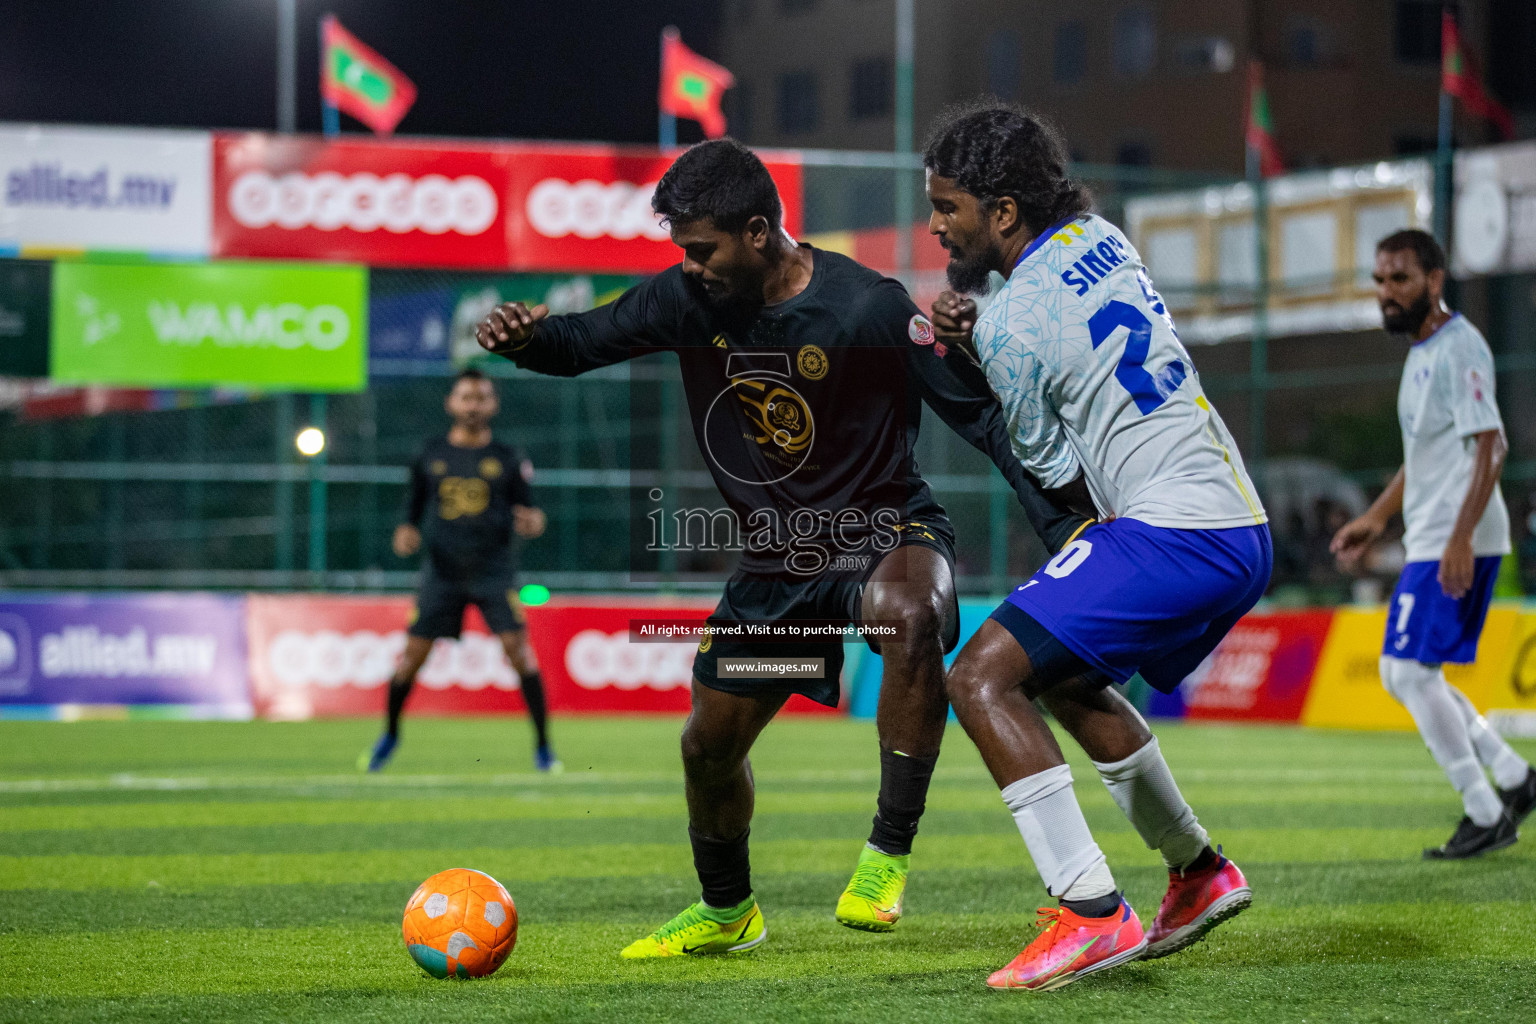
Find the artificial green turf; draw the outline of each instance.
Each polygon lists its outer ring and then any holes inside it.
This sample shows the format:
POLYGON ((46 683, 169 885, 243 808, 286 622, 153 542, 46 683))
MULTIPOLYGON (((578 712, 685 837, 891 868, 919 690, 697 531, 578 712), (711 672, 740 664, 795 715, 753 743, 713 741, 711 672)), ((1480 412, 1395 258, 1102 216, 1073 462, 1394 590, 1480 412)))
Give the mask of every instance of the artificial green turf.
MULTIPOLYGON (((783 719, 766 732, 754 758, 760 797, 753 837, 755 884, 769 924, 769 942, 749 955, 711 960, 621 962, 616 950, 679 910, 697 894, 685 837, 675 719, 631 718, 556 722, 566 776, 534 775, 525 723, 498 719, 411 721, 391 771, 363 778, 351 766, 373 735, 374 722, 200 724, 176 722, 0 723, 0 1021, 422 1021, 835 1020, 1256 1021, 1516 1020, 1524 1016, 1536 953, 1536 855, 1523 844, 1468 864, 1424 864, 1417 851, 1446 838, 1460 809, 1416 736, 1270 728, 1162 726, 1163 748, 1202 820, 1254 883, 1256 907, 1178 957, 1123 967, 1047 995, 988 992, 982 981, 1029 939, 1041 889, 1006 811, 964 735, 953 732, 934 780, 900 929, 885 937, 838 928, 830 912, 868 828, 878 778, 873 726, 840 720, 783 719), (450 866, 482 867, 507 884, 521 912, 519 946, 498 974, 476 982, 435 982, 413 966, 399 938, 399 912, 421 878, 450 866)), ((1166 878, 1078 755, 1073 761, 1083 808, 1132 903, 1150 924, 1166 878)))

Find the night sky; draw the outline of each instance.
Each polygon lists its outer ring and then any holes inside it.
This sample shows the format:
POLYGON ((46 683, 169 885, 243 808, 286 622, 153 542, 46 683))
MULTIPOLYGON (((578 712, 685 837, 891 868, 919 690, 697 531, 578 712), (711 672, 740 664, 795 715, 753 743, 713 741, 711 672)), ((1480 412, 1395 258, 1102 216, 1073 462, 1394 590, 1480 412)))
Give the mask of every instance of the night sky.
MULTIPOLYGON (((420 95, 396 132, 411 135, 584 139, 655 143, 659 32, 667 23, 679 25, 685 42, 706 56, 715 57, 719 4, 713 0, 568 0, 497 2, 460 0, 298 0, 298 129, 319 132, 318 18, 328 12, 412 79, 420 95)), ((6 0, 0 13, 0 120, 274 130, 276 123, 276 0, 95 0, 6 0)), ((681 122, 678 135, 685 142, 701 137, 692 122, 681 122)), ((343 131, 367 132, 367 128, 343 116, 343 131)))

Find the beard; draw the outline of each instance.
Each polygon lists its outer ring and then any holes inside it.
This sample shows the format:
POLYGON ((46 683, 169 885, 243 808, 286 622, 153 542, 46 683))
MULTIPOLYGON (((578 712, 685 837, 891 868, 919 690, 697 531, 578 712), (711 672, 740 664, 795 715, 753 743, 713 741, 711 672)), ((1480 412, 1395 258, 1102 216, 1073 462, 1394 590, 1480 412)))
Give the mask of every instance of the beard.
POLYGON ((989 238, 984 248, 972 255, 958 250, 946 239, 943 244, 950 256, 946 269, 946 278, 951 288, 958 293, 969 295, 986 295, 990 290, 990 273, 1002 260, 1001 251, 995 242, 989 238))
POLYGON ((737 319, 754 312, 761 304, 760 295, 754 300, 752 293, 741 293, 726 289, 719 290, 706 288, 701 280, 692 275, 684 274, 684 287, 693 299, 713 312, 729 319, 737 319))
POLYGON ((1426 289, 1410 306, 1406 308, 1391 302, 1381 305, 1384 327, 1389 333, 1413 335, 1417 333, 1431 312, 1432 306, 1426 289))

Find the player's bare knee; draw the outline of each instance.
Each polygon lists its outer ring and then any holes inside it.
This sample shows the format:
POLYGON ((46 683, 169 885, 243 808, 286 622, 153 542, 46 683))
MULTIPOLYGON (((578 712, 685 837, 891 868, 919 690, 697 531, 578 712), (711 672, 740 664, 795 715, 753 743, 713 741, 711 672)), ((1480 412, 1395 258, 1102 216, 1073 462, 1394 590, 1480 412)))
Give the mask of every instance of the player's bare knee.
POLYGON ((945 690, 958 715, 973 707, 989 703, 991 699, 991 684, 987 673, 980 671, 979 667, 963 657, 954 664, 945 677, 945 690))
POLYGON ((867 620, 897 624, 900 632, 896 639, 882 642, 882 650, 896 648, 914 652, 936 645, 944 623, 944 611, 936 594, 914 595, 892 586, 882 586, 875 589, 865 614, 867 620))
POLYGON ((725 735, 696 726, 691 718, 681 737, 681 752, 685 773, 691 777, 704 780, 716 779, 732 773, 744 762, 746 754, 735 737, 725 735))

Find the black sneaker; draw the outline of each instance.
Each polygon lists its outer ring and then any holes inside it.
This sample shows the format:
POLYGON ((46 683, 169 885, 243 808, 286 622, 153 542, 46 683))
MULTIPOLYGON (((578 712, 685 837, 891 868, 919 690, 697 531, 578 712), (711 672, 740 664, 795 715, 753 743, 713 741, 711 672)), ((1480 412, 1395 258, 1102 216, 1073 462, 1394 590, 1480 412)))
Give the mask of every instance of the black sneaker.
POLYGON ((1518 840, 1518 829, 1513 819, 1505 811, 1494 825, 1487 827, 1478 826, 1468 817, 1463 817, 1451 838, 1442 846, 1423 850, 1423 859, 1440 860, 1459 860, 1473 857, 1510 846, 1518 840))
POLYGON ((1507 790, 1503 789, 1498 790, 1499 796, 1509 816, 1517 826, 1536 808, 1536 768, 1528 769, 1526 777, 1521 783, 1507 790))

